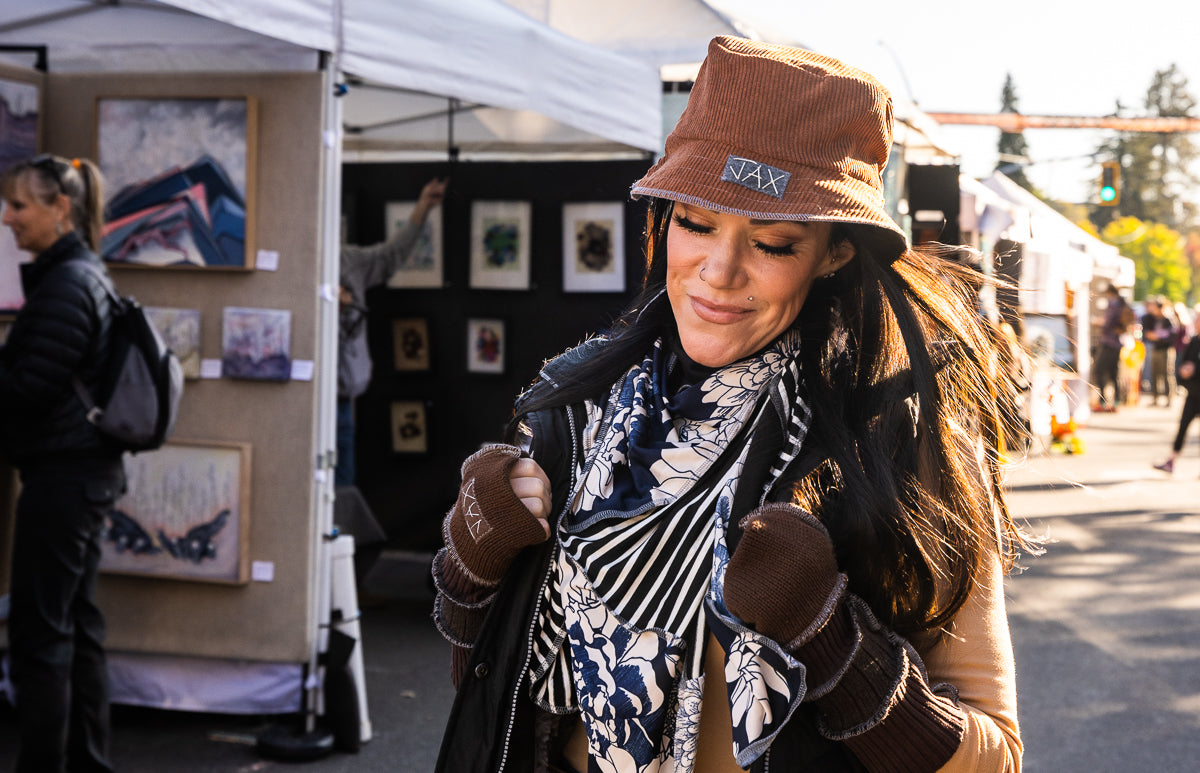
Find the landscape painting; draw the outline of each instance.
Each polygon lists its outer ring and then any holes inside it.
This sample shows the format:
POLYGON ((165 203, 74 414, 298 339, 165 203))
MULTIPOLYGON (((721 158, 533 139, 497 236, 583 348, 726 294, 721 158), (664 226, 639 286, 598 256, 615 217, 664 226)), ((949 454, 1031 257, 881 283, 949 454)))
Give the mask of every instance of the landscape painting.
POLYGON ((244 269, 253 268, 253 251, 247 237, 252 233, 254 190, 256 103, 249 97, 230 98, 101 98, 98 103, 97 158, 111 195, 106 202, 101 256, 112 264, 133 266, 244 269))

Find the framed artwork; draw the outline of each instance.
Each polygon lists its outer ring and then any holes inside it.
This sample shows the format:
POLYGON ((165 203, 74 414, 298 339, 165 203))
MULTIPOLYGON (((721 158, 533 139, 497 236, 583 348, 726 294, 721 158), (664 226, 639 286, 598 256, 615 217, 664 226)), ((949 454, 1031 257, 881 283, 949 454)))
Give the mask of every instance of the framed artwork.
POLYGON ((531 204, 526 202, 478 201, 472 204, 470 267, 470 287, 476 289, 528 290, 530 285, 530 240, 531 204))
POLYGON ((423 454, 429 451, 427 418, 425 402, 408 400, 391 402, 391 430, 393 451, 397 453, 423 454))
POLYGON ((625 287, 624 220, 624 206, 620 203, 570 203, 563 206, 563 292, 623 292, 625 287))
POLYGON ((97 107, 96 156, 109 190, 101 249, 103 259, 119 266, 252 269, 254 262, 252 243, 257 120, 256 101, 249 97, 217 98, 101 98, 97 107))
POLYGON ((291 370, 290 345, 290 330, 291 314, 290 310, 235 307, 227 307, 223 310, 222 375, 229 378, 254 380, 289 381, 291 370))
MULTIPOLYGON (((0 134, 0 175, 13 164, 37 154, 40 110, 40 92, 35 84, 0 78, 0 134)), ((24 300, 20 279, 19 265, 32 259, 31 255, 18 249, 12 230, 0 224, 0 315, 13 315, 23 306, 24 300)))
MULTIPOLYGON (((413 249, 389 279, 387 285, 394 288, 442 288, 443 281, 442 210, 439 205, 430 209, 413 249)), ((389 202, 385 204, 385 238, 389 242, 396 236, 408 221, 417 204, 416 200, 389 202)))
POLYGON ((430 344, 428 322, 425 317, 394 319, 393 324, 394 361, 396 371, 430 371, 430 344))
POLYGON ((467 330, 467 372, 500 374, 504 372, 506 349, 505 324, 503 320, 495 319, 469 319, 467 330))
POLYGON ((186 580, 239 584, 248 582, 249 495, 251 448, 249 443, 179 440, 173 439, 159 449, 128 456, 125 461, 128 483, 127 493, 117 501, 105 525, 101 546, 100 570, 107 572, 186 580))
POLYGON ((185 378, 197 380, 200 376, 200 310, 147 306, 145 310, 152 323, 168 346, 180 361, 185 378))

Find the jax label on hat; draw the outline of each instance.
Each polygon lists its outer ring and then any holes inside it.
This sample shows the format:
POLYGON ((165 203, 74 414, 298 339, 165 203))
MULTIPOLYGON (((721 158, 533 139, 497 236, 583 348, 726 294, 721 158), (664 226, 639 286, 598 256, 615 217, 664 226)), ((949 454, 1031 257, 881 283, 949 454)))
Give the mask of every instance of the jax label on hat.
POLYGON ((761 193, 765 193, 778 199, 782 198, 787 186, 791 173, 755 160, 730 154, 727 158, 721 180, 731 182, 761 193))

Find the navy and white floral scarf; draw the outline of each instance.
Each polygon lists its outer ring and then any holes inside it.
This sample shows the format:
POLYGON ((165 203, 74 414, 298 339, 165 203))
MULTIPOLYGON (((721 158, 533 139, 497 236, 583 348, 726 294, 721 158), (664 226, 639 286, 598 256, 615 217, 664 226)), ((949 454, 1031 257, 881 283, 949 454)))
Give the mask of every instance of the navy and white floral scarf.
POLYGON ((800 448, 811 417, 803 400, 798 364, 799 334, 789 331, 765 351, 717 370, 699 382, 671 392, 666 385, 675 358, 661 342, 615 386, 604 406, 589 405, 588 450, 578 486, 559 524, 555 568, 546 587, 535 637, 531 676, 532 697, 543 709, 559 714, 580 713, 589 742, 589 773, 689 773, 694 769, 702 689, 705 678, 723 678, 729 691, 735 759, 744 768, 760 756, 799 704, 804 694, 804 667, 775 643, 746 628, 724 608, 723 578, 729 555, 726 540, 731 511, 750 443, 771 402, 783 425, 785 441, 757 503, 800 448), (725 674, 703 674, 704 650, 710 629, 726 652, 725 674))

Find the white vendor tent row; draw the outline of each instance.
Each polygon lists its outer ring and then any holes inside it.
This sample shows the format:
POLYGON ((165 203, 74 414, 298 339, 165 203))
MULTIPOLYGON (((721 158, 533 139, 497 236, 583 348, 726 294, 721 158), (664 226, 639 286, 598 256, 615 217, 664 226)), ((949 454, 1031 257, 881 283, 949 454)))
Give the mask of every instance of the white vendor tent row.
POLYGON ((1120 255, 1117 247, 1107 244, 1076 225, 1000 172, 995 173, 979 182, 963 182, 964 212, 970 209, 982 241, 991 246, 1003 239, 1023 244, 1023 250, 1018 282, 1019 302, 1021 313, 1045 318, 1060 317, 1065 319, 1074 351, 1075 373, 1065 381, 1070 416, 1084 423, 1090 415, 1091 345, 1093 298, 1098 278, 1124 288, 1132 286, 1134 275, 1133 261, 1120 255), (1068 308, 1068 293, 1074 298, 1068 308))
MULTIPOLYGON (((294 531, 309 529, 308 551, 293 560, 312 569, 293 589, 311 605, 301 630, 273 631, 276 640, 294 637, 308 653, 307 663, 291 663, 297 670, 270 671, 281 663, 250 663, 234 654, 223 671, 218 650, 199 660, 162 651, 143 652, 135 670, 158 673, 183 689, 160 686, 163 705, 222 711, 275 712, 294 710, 302 688, 295 676, 308 667, 309 706, 316 705, 322 619, 328 619, 333 486, 329 455, 334 446, 336 319, 343 141, 368 140, 368 133, 343 137, 343 113, 362 123, 389 121, 389 88, 411 94, 408 110, 464 104, 481 124, 505 123, 503 141, 543 143, 567 136, 566 147, 588 145, 644 153, 657 149, 661 141, 661 82, 655 65, 580 42, 496 0, 168 0, 121 3, 97 0, 6 0, 0 7, 0 63, 19 68, 42 67, 51 79, 68 75, 129 74, 210 77, 229 88, 230 78, 287 73, 323 74, 320 129, 305 139, 321 158, 296 159, 304 170, 319 166, 317 211, 293 213, 308 224, 316 220, 317 271, 300 279, 296 303, 315 312, 314 338, 302 342, 316 362, 311 402, 316 428, 310 442, 272 452, 303 468, 299 479, 311 481, 308 512, 295 513, 294 531), (380 87, 342 89, 348 76, 380 87), (279 678, 293 682, 279 690, 279 678), (279 700, 262 702, 273 691, 279 700)), ((255 582, 236 593, 254 593, 255 582)), ((207 600, 219 595, 195 590, 207 600)), ((237 639, 234 625, 225 638, 237 639)))

